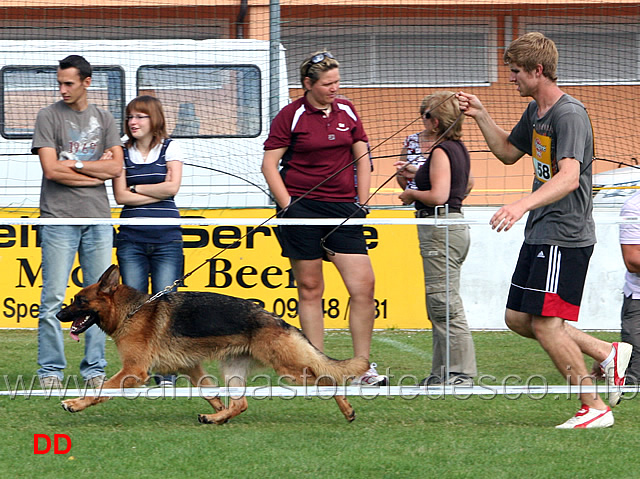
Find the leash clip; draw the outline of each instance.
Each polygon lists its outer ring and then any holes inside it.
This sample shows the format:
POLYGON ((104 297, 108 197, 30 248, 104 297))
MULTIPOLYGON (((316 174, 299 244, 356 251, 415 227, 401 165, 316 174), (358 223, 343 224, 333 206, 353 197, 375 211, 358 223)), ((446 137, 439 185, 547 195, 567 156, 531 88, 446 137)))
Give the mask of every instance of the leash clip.
POLYGON ((336 253, 332 250, 325 246, 325 241, 326 237, 325 237, 321 239, 321 246, 325 252, 328 256, 335 256, 336 253))
POLYGON ((147 304, 170 292, 175 287, 176 287, 179 282, 182 278, 175 281, 170 285, 166 286, 165 288, 149 298, 126 316, 129 318, 133 316, 141 309, 147 304))

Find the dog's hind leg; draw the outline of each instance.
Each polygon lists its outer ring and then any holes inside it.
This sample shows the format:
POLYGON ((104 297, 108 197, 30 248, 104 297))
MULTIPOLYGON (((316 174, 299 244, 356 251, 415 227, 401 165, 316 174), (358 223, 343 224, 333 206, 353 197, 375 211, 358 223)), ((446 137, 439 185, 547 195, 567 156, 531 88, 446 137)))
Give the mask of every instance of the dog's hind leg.
POLYGON ((353 408, 345 396, 337 396, 337 394, 334 398, 338 406, 345 417, 349 422, 354 421, 356 416, 353 408))
MULTIPOLYGON (((191 369, 187 369, 184 371, 189 377, 191 382, 194 387, 201 387, 212 386, 217 387, 218 385, 213 382, 212 377, 207 374, 202 365, 199 364, 191 369)), ((216 412, 222 411, 226 408, 218 396, 213 397, 202 397, 209 402, 216 412)))
MULTIPOLYGON (((108 389, 131 388, 145 383, 148 377, 147 373, 145 368, 132 368, 134 369, 121 370, 105 382, 97 391, 98 395, 102 389, 108 389)), ((62 401, 62 407, 69 412, 78 412, 83 410, 90 406, 104 402, 110 399, 110 397, 97 397, 87 396, 84 397, 62 401)))
POLYGON ((225 380, 226 387, 237 387, 243 389, 243 393, 238 396, 230 396, 229 407, 214 414, 200 414, 198 418, 200 423, 222 424, 245 411, 249 407, 244 393, 244 389, 252 360, 247 356, 241 356, 221 360, 220 364, 225 380))
MULTIPOLYGON (((299 384, 306 384, 324 386, 330 386, 337 387, 337 383, 334 378, 328 376, 316 377, 314 372, 309 368, 303 368, 302 374, 294 368, 288 369, 288 370, 278 366, 277 372, 281 374, 281 377, 287 377, 297 379, 299 384)), ((354 421, 356 416, 353 408, 345 396, 340 396, 336 395, 334 398, 340 410, 348 421, 350 422, 354 421)))
MULTIPOLYGON (((315 375, 309 368, 304 368, 303 373, 299 375, 302 384, 309 384, 321 386, 332 386, 337 388, 337 382, 332 378, 327 376, 317 377, 315 375)), ((354 421, 356 416, 353 408, 345 396, 341 396, 335 395, 334 398, 340 410, 347 420, 350 422, 354 421)), ((295 376, 289 373, 289 377, 295 377, 295 376)))

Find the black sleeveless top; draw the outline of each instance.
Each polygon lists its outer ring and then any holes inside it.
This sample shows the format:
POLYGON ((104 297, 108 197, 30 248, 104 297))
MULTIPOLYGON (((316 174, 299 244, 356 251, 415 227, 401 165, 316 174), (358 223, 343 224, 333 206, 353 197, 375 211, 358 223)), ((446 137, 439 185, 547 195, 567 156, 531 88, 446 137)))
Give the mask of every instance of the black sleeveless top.
MULTIPOLYGON (((418 189, 423 191, 431 189, 431 183, 429 175, 429 168, 433 152, 437 149, 442 149, 447 155, 449 159, 451 168, 451 181, 450 196, 446 202, 449 206, 449 212, 459 212, 461 208, 467 187, 470 173, 470 156, 464 144, 459 140, 447 140, 434 147, 425 162, 417 171, 414 180, 418 189)), ((428 214, 433 214, 435 207, 424 204, 415 200, 415 206, 417 210, 427 210, 428 214)))

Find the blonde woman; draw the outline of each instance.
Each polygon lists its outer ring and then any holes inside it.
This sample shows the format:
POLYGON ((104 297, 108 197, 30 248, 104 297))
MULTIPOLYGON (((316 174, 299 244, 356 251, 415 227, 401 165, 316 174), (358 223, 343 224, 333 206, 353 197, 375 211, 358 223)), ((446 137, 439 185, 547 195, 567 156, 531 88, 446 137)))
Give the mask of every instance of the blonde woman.
MULTIPOLYGON (((421 381, 421 385, 453 384, 457 385, 472 384, 472 378, 477 375, 474 343, 467 323, 459 290, 460 282, 460 271, 468 252, 470 243, 469 225, 448 225, 448 243, 446 239, 447 231, 434 225, 418 225, 418 233, 423 266, 428 316, 433 326, 433 358, 430 376, 421 381), (449 375, 445 378, 447 342, 447 307, 449 311, 449 375), (447 285, 447 266, 450 280, 447 285), (447 303, 447 286, 450 294, 447 303)), ((423 101, 420 108, 425 128, 421 133, 419 153, 425 156, 425 160, 418 170, 408 168, 406 162, 395 163, 401 176, 415 181, 416 189, 407 188, 399 197, 404 204, 415 204, 416 216, 420 218, 435 217, 437 206, 448 206, 448 218, 463 218, 462 203, 472 188, 473 182, 470 170, 470 155, 461 139, 463 117, 453 92, 444 91, 427 96, 423 101)), ((437 215, 444 215, 445 208, 439 208, 437 215)))

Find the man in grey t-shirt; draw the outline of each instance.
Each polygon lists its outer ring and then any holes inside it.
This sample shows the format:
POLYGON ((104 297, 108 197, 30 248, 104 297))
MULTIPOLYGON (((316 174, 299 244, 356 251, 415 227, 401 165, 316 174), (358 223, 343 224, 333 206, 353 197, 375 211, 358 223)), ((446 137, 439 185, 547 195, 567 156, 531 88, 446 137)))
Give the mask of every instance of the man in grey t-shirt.
MULTIPOLYGON (((87 90, 91 83, 92 67, 82 56, 72 55, 59 62, 57 77, 62 100, 41 110, 37 116, 31 152, 39 156, 43 172, 40 202, 40 212, 42 218, 82 218, 111 216, 104 181, 121 175, 123 166, 123 155, 119 132, 112 115, 88 102, 87 90)), ((40 229, 43 281, 38 330, 38 374, 42 387, 60 387, 66 365, 61 324, 55 317, 62 305, 76 253, 79 257, 83 286, 95 283, 112 262, 112 248, 113 228, 109 225, 43 225, 40 229)), ((99 386, 104 379, 106 362, 104 352, 105 334, 94 325, 85 334, 85 356, 80 365, 80 374, 92 386, 99 386)))
MULTIPOLYGON (((587 111, 580 102, 566 94, 558 87, 556 73, 558 54, 554 42, 535 31, 514 40, 504 54, 504 60, 511 70, 510 81, 516 85, 521 96, 534 98, 510 134, 497 126, 476 96, 462 92, 457 94, 461 110, 476 121, 494 155, 506 165, 514 164, 525 154, 532 155, 534 170, 533 191, 516 202, 501 207, 492 217, 489 224, 498 231, 507 231, 528 212, 525 238, 512 279, 505 316, 506 326, 522 336, 538 340, 560 372, 573 385, 593 385, 582 354, 586 354, 599 361, 610 388, 623 385, 632 347, 626 343, 609 343, 593 337, 570 325, 567 321, 577 321, 588 265, 596 239, 592 216, 591 179, 591 164, 593 156, 593 133, 587 111)), ((609 427, 615 422, 611 410, 598 395, 584 393, 579 395, 583 405, 575 416, 556 427, 564 429, 609 427)), ((609 393, 609 406, 618 405, 621 394, 619 389, 609 393)))

